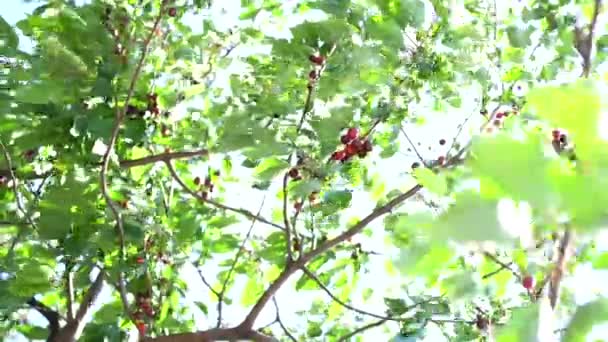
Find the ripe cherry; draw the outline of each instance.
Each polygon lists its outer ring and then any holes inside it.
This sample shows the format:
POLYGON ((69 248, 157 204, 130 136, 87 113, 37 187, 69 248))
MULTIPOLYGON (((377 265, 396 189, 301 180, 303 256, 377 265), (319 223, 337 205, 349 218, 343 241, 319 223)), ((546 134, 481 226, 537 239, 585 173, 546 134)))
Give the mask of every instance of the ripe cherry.
POLYGON ((289 176, 292 178, 297 178, 299 176, 299 172, 298 169, 294 168, 291 168, 289 172, 289 176))
POLYGON ((528 275, 529 276, 525 276, 522 281, 522 285, 528 290, 530 290, 533 288, 534 284, 534 279, 533 277, 528 275))
POLYGON ((316 80, 318 76, 318 74, 316 70, 311 70, 313 71, 310 71, 309 75, 309 79, 312 80, 316 80))
POLYGON ((352 144, 348 144, 345 149, 346 155, 348 157, 354 156, 354 155, 358 153, 358 151, 359 151, 355 145, 351 143, 352 144))
POLYGON ((560 135, 561 134, 559 130, 553 130, 552 133, 553 140, 554 138, 555 140, 559 139, 560 135))
POLYGON ((496 114, 496 118, 499 119, 505 116, 505 113, 500 112, 496 114))
POLYGON ((196 176, 198 177, 195 177, 193 183, 194 181, 194 184, 198 186, 199 184, 200 186, 200 177, 196 176))
POLYGON ((142 321, 137 321, 136 324, 137 329, 139 333, 141 336, 145 336, 146 332, 146 327, 144 322, 142 321))
POLYGON ((168 13, 170 17, 175 17, 177 13, 177 11, 175 7, 173 7, 168 10, 168 13))
POLYGON ((360 139, 356 139, 351 142, 351 143, 358 153, 359 152, 365 152, 364 145, 364 144, 360 139))
POLYGON ((443 156, 439 156, 437 160, 439 164, 439 165, 443 165, 445 162, 445 157, 443 156))
POLYGON ((479 330, 484 331, 486 330, 489 324, 489 323, 488 319, 480 315, 477 315, 476 322, 475 320, 476 325, 479 330))
POLYGON ((310 55, 309 58, 310 61, 315 64, 319 65, 323 65, 325 62, 325 57, 318 55, 310 55))
POLYGON ((297 211, 295 212, 300 212, 302 209, 303 203, 301 202, 295 202, 294 205, 294 209, 297 211))
POLYGON ((206 176, 208 177, 205 177, 204 186, 207 187, 213 186, 212 185, 212 184, 210 176, 206 176))
POLYGON ((439 142, 440 145, 445 145, 446 141, 445 139, 440 139, 439 142))
POLYGON ((347 137, 351 140, 353 140, 357 138, 359 133, 357 128, 352 127, 350 128, 349 128, 346 134, 347 137))
POLYGON ((371 152, 373 148, 370 140, 365 140, 363 143, 363 150, 367 152, 371 152))
POLYGON ((349 143, 351 140, 346 134, 344 135, 342 135, 340 139, 341 143, 345 144, 345 145, 349 143))
POLYGON ((336 161, 342 161, 346 158, 346 154, 345 151, 337 151, 332 154, 332 159, 336 161))
POLYGON ((208 193, 207 191, 203 191, 201 194, 201 196, 203 200, 207 200, 208 198, 208 193))
POLYGON ((146 261, 145 260, 143 257, 139 256, 136 260, 137 264, 142 264, 146 261))

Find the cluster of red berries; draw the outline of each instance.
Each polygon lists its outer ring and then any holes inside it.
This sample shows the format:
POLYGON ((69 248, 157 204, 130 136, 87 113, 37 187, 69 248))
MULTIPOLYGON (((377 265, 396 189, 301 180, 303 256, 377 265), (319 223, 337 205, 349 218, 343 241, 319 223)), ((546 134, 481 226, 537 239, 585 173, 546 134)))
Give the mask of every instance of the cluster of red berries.
MULTIPOLYGON (((513 107, 513 110, 509 111, 503 111, 496 113, 492 122, 494 126, 500 128, 503 124, 506 119, 511 116, 515 116, 519 113, 516 107, 513 107)), ((493 127, 487 127, 486 130, 489 133, 493 131, 493 127)), ((486 116, 487 112, 488 111, 482 111, 482 115, 486 116)))
POLYGON ((360 158, 366 157, 368 153, 372 151, 372 146, 371 141, 365 138, 359 137, 359 133, 357 128, 351 127, 345 134, 341 136, 340 141, 345 145, 343 149, 335 152, 331 156, 332 160, 343 162, 345 162, 357 154, 360 158))
POLYGON ((172 7, 168 9, 168 15, 171 17, 176 17, 177 13, 177 9, 174 7, 172 7))
POLYGON ((309 73, 309 78, 308 89, 312 88, 314 84, 318 79, 320 75, 321 68, 322 68, 326 61, 326 57, 319 55, 311 55, 309 56, 309 60, 312 64, 313 62, 314 67, 309 73))
POLYGON ((146 336, 146 325, 144 321, 144 315, 152 319, 155 316, 155 312, 153 308, 151 303, 151 299, 149 296, 145 296, 138 294, 136 298, 136 303, 138 308, 136 312, 133 313, 133 317, 135 318, 135 324, 138 331, 141 336, 146 336))
MULTIPOLYGON (((194 184, 200 188, 202 192, 201 197, 206 200, 208 197, 210 192, 213 192, 214 188, 214 184, 212 182, 211 177, 209 174, 204 180, 203 184, 201 184, 201 178, 197 176, 193 179, 194 184)), ((215 171, 214 174, 217 177, 219 177, 220 173, 219 171, 215 171)))

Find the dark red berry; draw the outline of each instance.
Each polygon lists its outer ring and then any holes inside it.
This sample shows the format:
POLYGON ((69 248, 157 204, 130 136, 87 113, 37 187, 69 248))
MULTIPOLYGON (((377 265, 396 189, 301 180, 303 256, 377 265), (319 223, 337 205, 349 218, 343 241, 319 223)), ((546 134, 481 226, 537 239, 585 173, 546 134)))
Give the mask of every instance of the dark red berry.
POLYGON ((553 130, 552 133, 552 137, 556 140, 560 137, 560 133, 561 134, 559 130, 553 130))
POLYGON ((317 55, 310 55, 309 58, 310 61, 315 64, 319 65, 323 65, 325 62, 325 57, 317 55))
POLYGON ((201 195, 201 196, 203 200, 207 200, 208 198, 208 193, 207 191, 203 191, 201 195))
POLYGON ((297 212, 301 211, 303 204, 302 202, 295 202, 294 204, 294 208, 297 212))
POLYGON ((135 323, 138 331, 141 336, 145 336, 146 332, 146 327, 144 322, 140 321, 139 321, 135 323))
POLYGON ((484 331, 486 330, 489 324, 489 320, 484 317, 480 315, 478 315, 476 321, 475 320, 476 325, 479 330, 484 331))
POLYGON ((420 165, 421 164, 417 162, 413 162, 415 163, 412 163, 411 168, 414 169, 418 168, 420 165))
POLYGON ((142 257, 137 257, 136 262, 139 264, 143 264, 145 261, 146 260, 142 257))
POLYGON ((174 17, 177 15, 177 12, 176 8, 173 7, 168 10, 168 12, 169 16, 174 17))
POLYGON ((289 176, 292 178, 297 178, 299 176, 299 172, 298 169, 294 168, 292 168, 289 172, 289 176))
POLYGON ((199 184, 200 186, 200 177, 195 177, 194 180, 194 184, 198 186, 199 184))
POLYGON ((133 115, 138 113, 138 109, 133 105, 128 105, 126 109, 126 114, 129 115, 133 115))
POLYGON ((318 76, 317 71, 315 70, 311 70, 313 71, 310 71, 309 75, 309 79, 312 80, 316 80, 318 76))
POLYGON ((345 159, 346 157, 346 153, 343 151, 337 151, 333 153, 331 158, 334 160, 339 161, 341 161, 345 159))
POLYGON ((373 148, 370 140, 365 140, 363 143, 363 150, 367 152, 371 152, 373 148))
POLYGON ((347 137, 351 140, 353 140, 357 138, 358 136, 358 129, 353 127, 349 128, 346 134, 347 137))
POLYGON ((446 141, 445 139, 440 139, 439 142, 440 145, 445 145, 446 141))
POLYGON ((212 185, 211 179, 208 175, 206 178, 205 176, 204 186, 209 187, 212 185))
POLYGON ((342 135, 340 139, 341 143, 345 144, 345 145, 349 143, 352 140, 350 139, 349 138, 346 134, 344 135, 342 135))
POLYGON ((522 285, 528 290, 532 289, 534 284, 534 278, 531 276, 525 276, 522 281, 522 285))
POLYGON ((358 153, 359 152, 365 151, 364 147, 364 143, 359 139, 356 139, 351 142, 351 143, 358 153))
POLYGON ((348 144, 345 149, 346 155, 348 157, 350 157, 358 153, 358 150, 356 146, 352 143, 350 144, 348 144))
POLYGON ((505 116, 505 114, 501 112, 500 112, 496 114, 496 118, 499 119, 505 116))
POLYGON ((437 160, 439 164, 439 165, 443 165, 445 162, 445 158, 444 156, 440 156, 440 158, 439 156, 437 160))

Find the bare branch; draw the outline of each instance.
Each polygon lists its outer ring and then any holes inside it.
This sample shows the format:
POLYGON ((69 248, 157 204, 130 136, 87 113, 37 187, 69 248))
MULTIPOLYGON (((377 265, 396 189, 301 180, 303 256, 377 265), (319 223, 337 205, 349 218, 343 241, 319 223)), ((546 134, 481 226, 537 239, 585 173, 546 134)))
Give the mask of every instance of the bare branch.
POLYGON ((99 273, 85 294, 75 314, 74 321, 77 322, 81 322, 88 312, 91 307, 94 303, 99 295, 103 287, 104 279, 104 273, 100 268, 99 273))
POLYGON ((369 329, 380 326, 386 322, 388 321, 386 320, 380 320, 373 323, 368 324, 357 329, 346 335, 342 337, 338 340, 339 342, 348 341, 354 336, 369 329))
POLYGON ((292 342, 297 342, 297 340, 289 331, 282 321, 280 317, 279 307, 277 302, 276 297, 273 297, 273 303, 275 307, 276 313, 276 321, 280 326, 284 332, 289 338, 292 342))
MULTIPOLYGON (((125 254, 124 229, 120 210, 110 196, 108 190, 108 185, 107 174, 109 165, 110 157, 117 141, 120 129, 126 113, 127 106, 133 96, 135 90, 135 86, 141 72, 146 57, 148 52, 148 48, 164 14, 165 1, 163 1, 160 9, 153 26, 143 44, 142 51, 140 58, 136 65, 135 69, 131 78, 124 107, 116 106, 116 114, 108 146, 103 156, 100 177, 100 183, 102 194, 111 210, 116 220, 116 227, 118 235, 120 247, 120 259, 124 262, 125 254)), ((119 292, 125 313, 130 317, 129 306, 123 272, 119 272, 119 292)))
POLYGON ((203 271, 198 268, 199 266, 197 262, 195 265, 194 265, 197 270, 197 272, 202 281, 217 298, 221 297, 220 296, 219 292, 214 289, 206 279, 202 273, 202 272, 203 271))
MULTIPOLYGON (((249 239, 257 220, 253 219, 244 239, 243 240, 237 252, 231 265, 224 281, 221 289, 218 295, 218 314, 217 323, 216 327, 219 328, 221 326, 222 318, 222 308, 224 296, 227 289, 228 283, 237 264, 238 260, 242 253, 245 248, 245 244, 249 239)), ((262 210, 265 200, 264 196, 260 205, 257 216, 259 216, 262 210)))
POLYGON ((58 312, 48 307, 33 297, 27 301, 27 304, 40 313, 49 323, 49 338, 56 335, 60 328, 59 322, 60 316, 58 312))
POLYGON ((486 251, 483 252, 484 255, 495 263, 501 266, 502 269, 506 269, 509 270, 519 281, 522 278, 520 273, 512 269, 510 266, 512 263, 508 265, 499 260, 495 255, 486 251))
POLYGON ((550 277, 548 296, 550 301, 551 307, 555 310, 558 303, 559 296, 559 292, 561 281, 565 272, 567 262, 570 258, 571 254, 570 250, 574 234, 568 227, 564 233, 562 238, 559 243, 556 263, 550 277))
POLYGON ((292 244, 291 237, 291 232, 292 230, 288 213, 288 191, 287 189, 289 177, 290 177, 289 172, 285 172, 283 179, 282 189, 283 197, 283 217, 285 228, 285 234, 287 254, 287 264, 291 263, 294 259, 293 258, 292 244))
POLYGON ((582 76, 586 78, 589 77, 592 65, 591 57, 593 48, 595 29, 602 6, 602 0, 595 0, 591 23, 587 27, 587 32, 584 32, 582 27, 575 27, 575 39, 574 43, 575 47, 583 59, 583 71, 582 76))
POLYGON ((170 152, 154 155, 149 156, 137 159, 120 161, 120 168, 129 168, 157 163, 158 162, 167 162, 176 159, 189 159, 201 156, 208 156, 208 150, 202 149, 203 150, 191 151, 186 151, 170 152))
POLYGON ((194 197, 203 202, 211 205, 217 208, 228 211, 240 214, 252 220, 255 220, 269 225, 284 231, 284 227, 283 227, 264 218, 259 215, 256 215, 244 209, 234 208, 204 197, 189 188, 179 176, 175 170, 173 166, 170 161, 165 161, 169 171, 173 178, 182 188, 185 191, 194 197))
POLYGON ((386 204, 376 209, 352 227, 335 238, 322 243, 315 249, 303 255, 292 263, 288 265, 278 277, 267 289, 253 307, 245 319, 239 326, 246 329, 250 329, 263 308, 291 275, 314 258, 318 256, 362 231, 366 226, 377 218, 389 212, 404 201, 416 194, 423 187, 417 184, 409 190, 392 199, 386 204))

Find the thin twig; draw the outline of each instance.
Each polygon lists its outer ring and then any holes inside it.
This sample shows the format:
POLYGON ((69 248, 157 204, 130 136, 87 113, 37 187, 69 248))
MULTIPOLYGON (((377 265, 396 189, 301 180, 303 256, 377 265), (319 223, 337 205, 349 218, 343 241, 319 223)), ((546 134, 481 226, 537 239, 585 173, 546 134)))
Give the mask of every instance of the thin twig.
POLYGON ((240 214, 252 220, 255 220, 269 225, 281 230, 285 230, 282 226, 272 222, 262 217, 244 209, 234 208, 204 197, 189 188, 179 176, 170 161, 164 161, 170 173, 173 178, 182 188, 185 191, 194 197, 203 202, 211 205, 219 209, 220 209, 240 214))
POLYGON ((373 323, 368 324, 361 327, 342 337, 338 340, 338 342, 342 342, 347 341, 351 338, 356 335, 372 328, 380 326, 386 322, 388 321, 386 320, 380 320, 373 323))
MULTIPOLYGON (((148 52, 148 48, 164 14, 165 1, 163 1, 160 9, 153 26, 143 44, 141 55, 131 78, 124 107, 116 106, 116 115, 108 146, 103 156, 100 177, 100 183, 102 194, 111 210, 116 220, 116 226, 120 247, 120 258, 123 263, 126 255, 125 251, 124 230, 121 213, 115 202, 112 199, 108 191, 108 184, 107 175, 110 158, 117 141, 120 128, 126 114, 127 106, 133 96, 135 90, 135 86, 138 79, 148 52)), ((119 291, 124 310, 128 317, 131 317, 123 271, 118 274, 119 280, 119 291)))
POLYGON ((491 277, 497 274, 506 269, 510 271, 510 268, 512 264, 513 266, 513 262, 509 262, 509 263, 499 267, 499 268, 494 271, 493 271, 482 276, 482 279, 486 279, 491 277))
POLYGON ((411 146, 418 157, 422 164, 426 166, 426 164, 423 158, 419 152, 418 151, 415 145, 412 140, 411 140, 403 127, 401 125, 400 129, 403 134, 406 138, 411 146))
POLYGON ((510 271, 518 280, 521 280, 521 276, 518 272, 514 270, 508 265, 499 260, 495 255, 484 250, 483 255, 490 259, 495 263, 499 265, 504 269, 506 269, 510 271))
POLYGON ((293 258, 292 244, 291 237, 291 230, 292 230, 288 213, 288 191, 287 189, 289 177, 290 177, 289 172, 285 172, 283 179, 282 189, 283 197, 283 216, 285 228, 285 234, 287 254, 287 264, 291 263, 294 259, 293 258))
POLYGON ((202 281, 217 298, 221 297, 220 296, 219 292, 214 289, 206 279, 202 273, 202 270, 199 269, 200 266, 197 261, 194 265, 197 270, 197 272, 202 281))
POLYGON ((120 168, 129 168, 151 164, 159 162, 165 162, 170 161, 174 159, 188 159, 201 156, 208 156, 208 150, 204 149, 194 151, 186 151, 170 152, 154 155, 149 156, 137 159, 120 161, 120 168))
POLYGON ((559 297, 559 292, 561 281, 565 272, 566 265, 570 257, 570 251, 573 234, 569 227, 564 232, 562 239, 559 242, 557 257, 554 269, 551 273, 549 284, 549 290, 548 294, 551 306, 555 311, 559 297))
POLYGON ((275 307, 276 313, 276 320, 275 320, 280 326, 284 332, 289 338, 292 342, 297 342, 297 340, 289 331, 282 321, 280 317, 279 307, 277 302, 276 297, 273 297, 273 303, 275 307))
MULTIPOLYGON (((226 292, 228 283, 230 279, 240 257, 245 248, 245 244, 246 244, 250 237, 257 220, 253 219, 244 239, 243 240, 237 252, 225 278, 218 296, 218 303, 217 307, 218 313, 217 323, 216 327, 219 328, 222 322, 222 309, 224 296, 226 292)), ((256 216, 259 216, 263 208, 265 200, 265 196, 261 202, 260 207, 256 216)))

